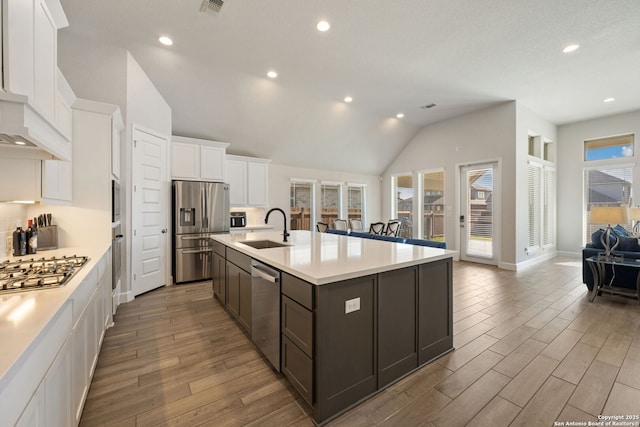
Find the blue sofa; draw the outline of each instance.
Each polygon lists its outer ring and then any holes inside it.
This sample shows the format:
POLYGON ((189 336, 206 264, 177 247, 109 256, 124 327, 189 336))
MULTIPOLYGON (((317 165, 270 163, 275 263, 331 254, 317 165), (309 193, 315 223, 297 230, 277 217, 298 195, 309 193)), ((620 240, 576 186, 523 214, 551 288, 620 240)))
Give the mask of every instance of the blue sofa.
POLYGON ((356 237, 400 243, 404 243, 414 245, 426 246, 435 248, 446 249, 446 242, 442 242, 423 239, 407 239, 393 236, 379 235, 371 233, 354 231, 337 230, 333 229, 328 229, 324 232, 331 234, 346 235, 356 237))
MULTIPOLYGON (((613 243, 619 238, 620 242, 613 254, 618 256, 622 255, 626 259, 640 259, 640 245, 638 239, 629 235, 627 231, 620 226, 613 227, 617 234, 612 235, 613 243)), ((604 248, 600 240, 600 236, 605 231, 599 230, 592 234, 592 242, 587 244, 582 252, 583 268, 583 282, 588 288, 590 292, 593 288, 594 284, 594 278, 591 269, 586 261, 586 259, 604 252, 604 248)), ((635 289, 638 272, 637 268, 616 267, 614 272, 609 264, 605 269, 605 283, 610 283, 613 277, 613 281, 611 284, 618 287, 635 289)))

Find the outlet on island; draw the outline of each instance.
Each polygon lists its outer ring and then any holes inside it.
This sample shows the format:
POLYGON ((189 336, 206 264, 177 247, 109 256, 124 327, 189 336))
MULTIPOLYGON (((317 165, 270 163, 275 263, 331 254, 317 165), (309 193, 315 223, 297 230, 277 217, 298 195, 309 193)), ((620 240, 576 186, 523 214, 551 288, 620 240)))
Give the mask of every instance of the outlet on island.
POLYGON ((345 301, 345 314, 360 310, 360 297, 356 298, 345 301))

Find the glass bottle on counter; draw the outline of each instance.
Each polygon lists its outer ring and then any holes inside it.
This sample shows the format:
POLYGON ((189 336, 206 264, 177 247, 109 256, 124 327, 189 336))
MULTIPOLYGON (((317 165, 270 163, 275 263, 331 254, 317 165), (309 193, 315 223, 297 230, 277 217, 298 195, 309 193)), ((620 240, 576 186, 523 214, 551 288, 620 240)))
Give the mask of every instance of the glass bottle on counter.
POLYGON ((35 254, 37 251, 37 229, 35 225, 30 218, 28 221, 28 227, 26 231, 26 235, 27 245, 26 250, 27 254, 35 254))
POLYGON ((26 232, 19 225, 13 233, 13 256, 22 256, 26 255, 27 251, 27 239, 26 232))

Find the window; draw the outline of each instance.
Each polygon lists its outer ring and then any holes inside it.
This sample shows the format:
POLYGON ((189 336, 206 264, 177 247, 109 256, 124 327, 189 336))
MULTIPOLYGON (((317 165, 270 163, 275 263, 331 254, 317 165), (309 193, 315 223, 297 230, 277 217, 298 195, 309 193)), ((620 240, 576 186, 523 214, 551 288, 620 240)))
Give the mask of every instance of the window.
POLYGON ((444 241, 445 236, 444 191, 444 170, 437 171, 421 172, 423 187, 423 204, 422 215, 423 219, 422 228, 422 238, 431 240, 444 241))
POLYGON ((633 135, 622 135, 624 136, 611 137, 585 141, 584 148, 584 160, 589 161, 610 159, 634 157, 634 140, 633 135))
MULTIPOLYGON (((594 232, 600 228, 606 228, 607 224, 591 224, 589 219, 591 208, 595 206, 620 206, 629 205, 632 189, 633 165, 610 165, 600 167, 585 169, 585 181, 586 219, 586 228, 585 242, 590 242, 591 236, 594 232)), ((628 229, 631 229, 631 224, 619 224, 628 229)))
POLYGON ((360 219, 363 225, 366 224, 365 211, 366 204, 365 189, 365 185, 353 184, 347 184, 347 219, 360 219))
POLYGON ((412 237, 413 233, 413 201, 414 197, 413 174, 408 174, 404 175, 392 176, 392 189, 394 193, 392 215, 401 221, 400 237, 412 237))
POLYGON ((555 244, 555 169, 552 164, 541 162, 537 160, 531 159, 528 164, 528 245, 527 252, 530 253, 543 247, 555 244))
POLYGON ((314 190, 315 185, 313 182, 292 180, 290 187, 290 230, 311 230, 316 229, 314 225, 312 229, 313 222, 314 190))
POLYGON ((327 223, 331 227, 334 220, 339 218, 343 219, 340 214, 341 210, 341 202, 340 191, 341 185, 338 183, 321 183, 320 209, 321 207, 320 221, 327 223))

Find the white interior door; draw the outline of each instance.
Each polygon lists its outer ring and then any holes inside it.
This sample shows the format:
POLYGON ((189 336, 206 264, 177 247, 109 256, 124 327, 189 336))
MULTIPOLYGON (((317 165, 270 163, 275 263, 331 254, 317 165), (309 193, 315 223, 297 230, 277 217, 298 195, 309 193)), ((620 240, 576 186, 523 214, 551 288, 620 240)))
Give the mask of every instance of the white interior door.
POLYGON ((499 199, 499 188, 497 184, 498 163, 486 163, 464 166, 460 167, 460 192, 461 198, 460 209, 460 256, 461 260, 498 265, 496 238, 499 222, 496 215, 499 211, 497 207, 499 199))
POLYGON ((133 277, 132 291, 135 296, 165 285, 167 281, 167 217, 168 189, 166 160, 168 139, 134 128, 133 133, 134 148, 133 159, 133 214, 132 269, 133 277))

